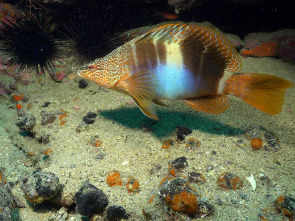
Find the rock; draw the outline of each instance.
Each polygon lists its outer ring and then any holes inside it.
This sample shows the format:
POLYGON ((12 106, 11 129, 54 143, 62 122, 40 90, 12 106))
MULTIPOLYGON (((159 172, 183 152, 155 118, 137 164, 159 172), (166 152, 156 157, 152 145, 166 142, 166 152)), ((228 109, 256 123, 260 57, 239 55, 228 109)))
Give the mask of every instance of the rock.
POLYGON ((178 178, 170 179, 166 179, 162 184, 159 189, 158 194, 163 201, 165 202, 168 207, 177 212, 183 212, 189 214, 193 214, 197 212, 198 208, 198 200, 196 195, 194 191, 188 186, 187 182, 184 178, 180 177, 176 177, 178 178))
POLYGON ((187 167, 188 167, 187 158, 183 156, 184 157, 181 157, 177 158, 170 163, 169 164, 169 169, 168 169, 171 175, 173 175, 173 176, 182 171, 187 167))
POLYGON ((113 205, 113 206, 108 207, 106 213, 106 218, 111 221, 115 221, 123 219, 128 219, 130 215, 129 215, 123 207, 117 205, 113 205))
POLYGON ((67 212, 67 208, 63 207, 62 208, 49 218, 48 221, 64 221, 68 220, 69 217, 67 212))
POLYGON ((33 115, 27 114, 25 117, 19 118, 16 124, 22 132, 23 131, 32 131, 36 124, 36 119, 33 115))
POLYGON ((188 179, 189 183, 204 183, 206 180, 204 176, 200 173, 194 172, 189 172, 188 175, 188 179))
POLYGON ((280 146, 279 141, 279 140, 273 133, 269 131, 265 128, 261 126, 257 126, 253 125, 255 126, 250 126, 244 133, 244 135, 250 142, 254 140, 252 139, 257 139, 257 138, 261 139, 262 142, 265 149, 265 150, 270 151, 278 151, 280 146))
POLYGON ((236 190, 242 187, 243 186, 243 182, 240 177, 237 176, 231 173, 225 172, 221 174, 220 174, 217 181, 218 186, 222 187, 223 189, 230 190, 236 190))
POLYGON ((275 202, 275 205, 277 209, 285 215, 289 217, 295 218, 295 199, 291 197, 285 196, 281 195, 283 196, 279 196, 275 202))
POLYGON ((79 79, 78 87, 82 89, 86 88, 88 85, 88 84, 87 80, 83 79, 81 79, 80 81, 79 79))
POLYGON ((204 201, 200 201, 198 204, 198 211, 195 217, 198 218, 203 218, 212 214, 213 214, 214 210, 214 207, 210 204, 204 201))
POLYGON ((43 102, 45 103, 41 106, 44 108, 49 107, 51 103, 49 102, 43 102))
POLYGON ((3 221, 11 221, 12 219, 11 214, 11 210, 15 208, 16 207, 24 207, 24 204, 21 202, 12 194, 10 185, 0 181, 0 220, 3 221))
POLYGON ((46 111, 41 111, 41 124, 44 125, 52 123, 56 120, 56 116, 55 115, 51 113, 47 113, 46 111))
POLYGON ((263 57, 267 56, 272 57, 280 57, 283 61, 293 63, 295 62, 295 30, 289 29, 284 29, 275 32, 269 33, 252 33, 248 35, 244 38, 245 45, 240 52, 243 57, 249 57, 247 56, 258 57, 263 57))
POLYGON ((21 187, 28 200, 32 203, 37 204, 41 203, 45 201, 49 201, 56 202, 59 195, 60 194, 63 187, 64 186, 59 183, 59 178, 54 174, 50 172, 48 172, 34 171, 31 176, 24 178, 21 187))
POLYGON ((93 112, 88 112, 87 115, 88 118, 96 118, 97 116, 97 114, 93 112))
POLYGON ((75 195, 75 200, 77 204, 78 210, 79 213, 84 216, 92 216, 93 214, 97 214, 102 213, 105 208, 106 208, 108 204, 108 200, 106 195, 103 192, 103 191, 94 186, 88 182, 85 182, 80 189, 75 195))
POLYGON ((192 132, 192 130, 190 128, 178 126, 177 128, 176 126, 176 136, 178 140, 183 141, 187 135, 191 134, 192 132))
POLYGON ((85 123, 88 124, 93 124, 95 120, 92 118, 87 117, 89 116, 85 116, 82 118, 85 123))

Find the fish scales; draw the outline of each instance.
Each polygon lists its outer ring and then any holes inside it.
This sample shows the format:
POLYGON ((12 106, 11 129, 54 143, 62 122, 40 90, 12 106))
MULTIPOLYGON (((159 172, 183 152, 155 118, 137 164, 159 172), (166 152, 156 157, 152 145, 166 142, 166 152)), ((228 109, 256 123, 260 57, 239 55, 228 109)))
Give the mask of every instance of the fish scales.
POLYGON ((103 86, 131 95, 144 114, 154 119, 159 119, 156 113, 154 104, 164 105, 163 100, 183 100, 185 104, 196 110, 211 113, 222 113, 229 107, 229 100, 227 95, 233 95, 239 97, 249 104, 269 114, 276 114, 281 110, 285 89, 292 86, 290 82, 274 76, 250 73, 240 74, 242 66, 240 57, 231 43, 220 33, 208 27, 200 25, 190 25, 182 23, 173 23, 160 26, 134 39, 102 58, 97 59, 78 71, 78 75, 91 80, 103 86), (257 96, 261 96, 259 103, 255 100, 257 96), (269 90, 261 91, 259 87, 269 90), (275 89, 275 94, 270 90, 275 89))

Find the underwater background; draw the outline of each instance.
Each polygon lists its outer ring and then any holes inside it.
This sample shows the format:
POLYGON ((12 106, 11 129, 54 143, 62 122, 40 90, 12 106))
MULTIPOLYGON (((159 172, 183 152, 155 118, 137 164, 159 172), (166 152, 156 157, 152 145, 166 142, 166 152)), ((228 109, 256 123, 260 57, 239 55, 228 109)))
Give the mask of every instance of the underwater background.
POLYGON ((115 49, 154 28, 166 24, 181 22, 192 25, 201 24, 225 35, 239 54, 243 63, 242 72, 270 74, 295 83, 295 26, 294 21, 295 1, 241 0, 210 1, 202 0, 124 0, 120 1, 102 0, 9 0, 0 2, 0 188, 0 220, 22 220, 26 221, 55 220, 208 220, 291 220, 295 218, 295 112, 295 87, 287 88, 282 111, 277 115, 268 115, 256 109, 234 96, 230 96, 231 106, 222 114, 210 114, 194 111, 179 101, 169 101, 166 106, 158 107, 159 122, 144 116, 131 97, 100 86, 91 81, 77 77, 76 73, 80 66, 105 56, 115 49))

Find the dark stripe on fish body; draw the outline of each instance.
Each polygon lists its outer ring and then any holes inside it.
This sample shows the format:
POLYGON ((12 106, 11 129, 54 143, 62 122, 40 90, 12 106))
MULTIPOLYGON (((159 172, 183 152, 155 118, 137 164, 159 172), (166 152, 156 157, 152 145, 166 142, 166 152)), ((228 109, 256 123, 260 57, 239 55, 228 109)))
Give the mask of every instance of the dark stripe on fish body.
POLYGON ((183 64, 187 69, 189 71, 194 74, 197 87, 197 95, 199 96, 212 95, 216 95, 218 90, 219 81, 223 77, 224 73, 225 66, 220 64, 215 61, 208 58, 201 52, 202 47, 198 46, 191 42, 196 40, 196 35, 190 35, 183 41, 183 45, 187 45, 188 46, 184 47, 181 47, 181 51, 183 58, 183 64), (188 45, 192 45, 190 48, 188 45), (198 47, 198 50, 195 49, 198 47))
POLYGON ((162 43, 156 43, 157 52, 157 56, 159 59, 159 64, 165 65, 166 63, 166 48, 164 44, 162 43))
POLYGON ((148 43, 142 42, 144 43, 137 43, 135 44, 136 50, 136 57, 138 64, 140 71, 143 70, 149 70, 154 69, 157 65, 157 60, 156 49, 155 45, 151 42, 146 42, 148 43))

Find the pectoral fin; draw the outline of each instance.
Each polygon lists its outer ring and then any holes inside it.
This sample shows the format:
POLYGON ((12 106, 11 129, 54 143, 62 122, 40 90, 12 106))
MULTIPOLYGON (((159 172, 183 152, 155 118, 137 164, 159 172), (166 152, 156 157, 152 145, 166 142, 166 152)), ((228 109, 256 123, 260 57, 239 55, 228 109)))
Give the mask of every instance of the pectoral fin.
POLYGON ((197 111, 200 111, 213 114, 218 114, 223 112, 228 109, 230 102, 228 98, 224 95, 219 95, 215 97, 206 97, 189 99, 185 99, 183 100, 185 104, 197 111))
POLYGON ((153 119, 158 120, 160 119, 157 115, 154 100, 158 100, 155 97, 156 81, 153 73, 147 71, 145 72, 140 72, 133 75, 129 77, 124 81, 126 81, 126 85, 128 85, 126 89, 127 91, 133 98, 139 107, 142 112, 147 116, 153 119))

